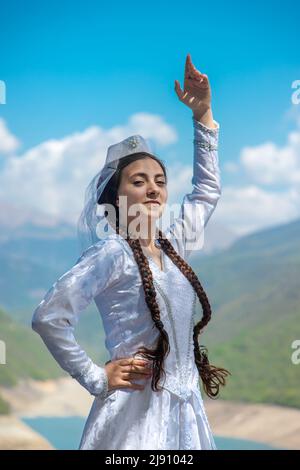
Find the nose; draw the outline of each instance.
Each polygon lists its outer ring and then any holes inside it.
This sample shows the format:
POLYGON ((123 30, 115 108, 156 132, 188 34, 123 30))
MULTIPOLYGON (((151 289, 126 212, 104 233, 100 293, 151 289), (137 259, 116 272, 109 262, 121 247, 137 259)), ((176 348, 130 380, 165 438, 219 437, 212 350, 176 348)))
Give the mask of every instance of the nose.
POLYGON ((159 193, 157 190, 153 189, 149 189, 147 192, 148 195, 154 197, 152 196, 156 197, 159 193))
POLYGON ((149 182, 147 189, 147 194, 155 195, 159 194, 159 189, 160 189, 157 184, 158 183, 153 182, 149 182))

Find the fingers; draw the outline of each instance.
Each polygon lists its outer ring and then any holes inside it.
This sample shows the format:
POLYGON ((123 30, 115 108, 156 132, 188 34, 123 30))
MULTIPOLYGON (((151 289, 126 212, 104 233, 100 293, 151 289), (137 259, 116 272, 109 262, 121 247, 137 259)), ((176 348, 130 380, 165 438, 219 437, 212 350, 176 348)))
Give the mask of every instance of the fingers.
POLYGON ((127 359, 123 359, 119 360, 119 364, 120 364, 122 368, 122 372, 129 372, 135 374, 141 374, 147 375, 152 368, 152 361, 151 361, 143 359, 125 358, 127 359))
POLYGON ((197 90, 199 87, 204 89, 208 87, 208 78, 206 74, 202 74, 196 69, 191 60, 191 56, 188 52, 186 59, 185 67, 184 88, 184 92, 181 88, 178 80, 175 80, 175 90, 178 97, 181 101, 185 102, 185 100, 188 96, 187 90, 197 90))
POLYGON ((146 359, 131 357, 123 357, 123 358, 112 360, 114 361, 107 361, 107 363, 111 362, 115 363, 115 368, 113 368, 112 377, 109 377, 109 388, 129 388, 133 389, 142 390, 145 388, 145 384, 141 385, 131 381, 134 380, 141 380, 145 381, 152 376, 152 361, 146 359))
POLYGON ((130 374, 133 376, 131 377, 143 376, 141 377, 145 376, 152 375, 152 371, 151 371, 148 369, 143 368, 143 369, 136 370, 134 371, 129 369, 125 369, 121 372, 124 374, 130 374))
POLYGON ((186 58, 185 69, 185 78, 189 78, 189 76, 193 76, 195 71, 195 69, 192 63, 191 58, 189 53, 186 58))
POLYGON ((152 367, 148 365, 141 365, 137 366, 137 365, 133 367, 131 366, 123 366, 122 368, 122 372, 130 373, 135 374, 141 374, 148 375, 149 373, 153 373, 151 371, 152 367))
POLYGON ((191 70, 191 63, 192 65, 191 61, 190 54, 187 54, 185 64, 185 75, 188 75, 191 70))
POLYGON ((179 98, 181 99, 183 95, 183 91, 182 91, 179 83, 178 80, 175 80, 175 90, 179 98))
POLYGON ((152 373, 135 373, 127 372, 122 374, 122 379, 125 380, 145 380, 150 378, 151 376, 152 378, 152 373))
POLYGON ((191 57, 189 53, 186 58, 186 63, 185 78, 189 78, 190 76, 195 79, 200 80, 204 79, 203 78, 203 74, 202 74, 196 69, 191 60, 191 57))
POLYGON ((147 363, 147 360, 142 359, 128 358, 124 358, 119 360, 119 364, 122 366, 128 366, 126 365, 135 366, 139 366, 143 365, 147 363))

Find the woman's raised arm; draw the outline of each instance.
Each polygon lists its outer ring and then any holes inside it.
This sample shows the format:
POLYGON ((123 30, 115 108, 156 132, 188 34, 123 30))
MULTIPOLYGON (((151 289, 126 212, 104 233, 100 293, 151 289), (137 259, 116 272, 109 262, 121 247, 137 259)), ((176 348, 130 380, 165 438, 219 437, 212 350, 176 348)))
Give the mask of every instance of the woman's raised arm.
POLYGON ((194 251, 202 249, 204 242, 204 229, 217 204, 221 194, 221 183, 218 156, 219 123, 213 119, 211 107, 211 91, 207 75, 199 73, 191 63, 190 54, 186 58, 184 92, 176 79, 175 86, 178 98, 194 112, 192 118, 194 129, 194 154, 192 183, 193 187, 192 192, 185 195, 182 202, 179 216, 171 226, 164 232, 166 237, 175 241, 177 245, 177 249, 181 257, 185 259, 194 251))

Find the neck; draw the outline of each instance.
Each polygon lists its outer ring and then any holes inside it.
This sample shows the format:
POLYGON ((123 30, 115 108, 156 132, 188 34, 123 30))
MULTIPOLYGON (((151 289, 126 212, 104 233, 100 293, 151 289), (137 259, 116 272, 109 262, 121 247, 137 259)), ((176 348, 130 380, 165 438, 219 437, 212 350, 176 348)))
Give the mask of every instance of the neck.
POLYGON ((139 239, 141 246, 145 248, 149 251, 154 253, 157 249, 157 248, 155 244, 155 239, 145 239, 139 238, 139 239))
MULTIPOLYGON (((153 253, 157 250, 157 248, 155 244, 155 241, 158 237, 158 231, 156 226, 153 222, 153 224, 149 224, 149 228, 148 232, 144 233, 139 233, 137 230, 137 233, 133 235, 134 238, 138 237, 139 240, 142 247, 146 248, 149 251, 153 253)), ((124 226, 120 224, 119 230, 120 234, 126 234, 127 232, 127 226, 124 226)), ((130 230, 129 233, 130 235, 130 230)))

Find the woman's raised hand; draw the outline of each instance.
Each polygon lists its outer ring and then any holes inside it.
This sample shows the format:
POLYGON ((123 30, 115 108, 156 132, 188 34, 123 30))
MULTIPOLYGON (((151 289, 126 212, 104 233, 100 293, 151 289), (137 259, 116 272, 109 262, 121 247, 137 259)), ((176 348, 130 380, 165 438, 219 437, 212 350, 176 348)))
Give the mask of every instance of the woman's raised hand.
POLYGON ((196 69, 192 63, 190 54, 188 54, 186 58, 184 78, 184 90, 181 89, 180 85, 178 80, 175 80, 175 90, 180 101, 181 101, 194 111, 194 113, 201 112, 211 107, 211 90, 208 78, 206 74, 201 73, 196 69))
POLYGON ((132 357, 127 357, 129 358, 124 358, 107 362, 105 366, 106 371, 108 378, 108 391, 115 389, 124 388, 128 388, 140 390, 143 390, 145 386, 144 384, 135 384, 132 380, 149 379, 152 375, 152 362, 144 359, 139 359, 132 357))

